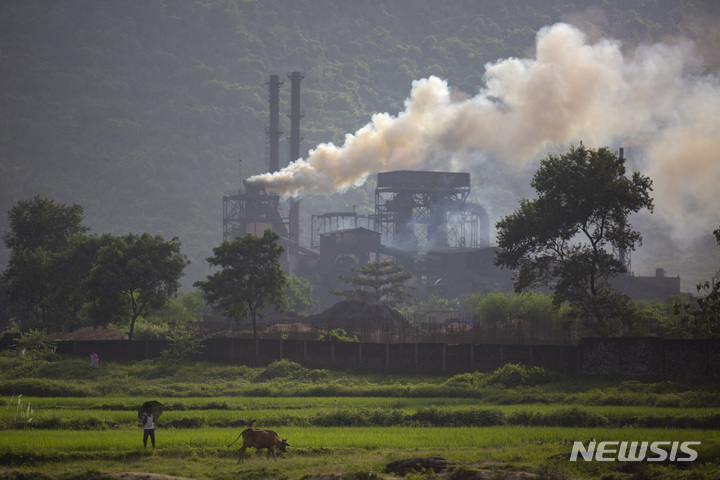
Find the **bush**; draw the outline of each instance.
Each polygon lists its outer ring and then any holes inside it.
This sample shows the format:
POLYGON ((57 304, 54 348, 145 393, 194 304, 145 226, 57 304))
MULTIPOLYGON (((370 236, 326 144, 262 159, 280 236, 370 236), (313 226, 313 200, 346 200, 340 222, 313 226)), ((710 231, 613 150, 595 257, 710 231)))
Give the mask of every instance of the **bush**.
POLYGON ((507 418, 507 423, 511 425, 519 425, 530 426, 537 425, 538 420, 537 416, 534 412, 525 410, 518 410, 509 414, 507 418))
POLYGON ((188 333, 187 335, 170 334, 168 338, 168 344, 166 349, 160 353, 163 357, 177 361, 187 359, 201 352, 206 347, 202 343, 202 339, 197 338, 188 333))
POLYGON ((133 334, 133 339, 138 341, 143 340, 164 340, 168 339, 167 327, 162 325, 157 325, 144 322, 137 322, 133 334))
POLYGON ((16 380, 11 380, 0 383, 0 395, 5 395, 9 396, 22 394, 24 395, 38 397, 87 397, 95 395, 96 392, 89 388, 81 386, 74 385, 68 382, 57 381, 44 379, 20 379, 16 380))
POLYGON ((506 422, 506 417, 503 411, 495 409, 464 409, 442 408, 435 406, 421 408, 414 414, 408 418, 413 422, 421 425, 444 426, 489 426, 504 425, 506 422))
POLYGON ((548 383, 556 378, 554 374, 551 374, 541 367, 530 367, 520 364, 506 364, 485 378, 484 385, 496 385, 508 388, 513 388, 521 386, 529 386, 540 385, 548 383))
POLYGON ((20 339, 22 334, 19 330, 14 330, 10 331, 7 331, 0 335, 0 351, 13 349, 20 339))
POLYGON ((479 387, 483 385, 484 379, 488 375, 480 372, 476 371, 471 373, 466 373, 455 375, 448 379, 445 383, 445 385, 457 387, 462 387, 470 389, 479 387))
POLYGON ((265 368, 256 376, 255 380, 260 382, 264 381, 281 379, 304 380, 309 380, 313 381, 323 379, 327 377, 328 371, 323 369, 317 370, 310 369, 289 360, 283 359, 272 363, 265 368))
POLYGON ((206 418, 202 416, 194 416, 192 417, 187 417, 183 418, 175 419, 169 422, 158 423, 158 426, 165 428, 198 428, 206 426, 207 422, 206 418))
POLYGON ((356 335, 349 337, 344 329, 339 328, 337 329, 325 332, 320 335, 317 340, 324 341, 347 342, 357 342, 359 341, 356 335))
POLYGON ((550 412, 544 415, 537 414, 539 424, 550 426, 575 427, 600 427, 609 425, 609 421, 606 416, 577 407, 571 407, 550 412))

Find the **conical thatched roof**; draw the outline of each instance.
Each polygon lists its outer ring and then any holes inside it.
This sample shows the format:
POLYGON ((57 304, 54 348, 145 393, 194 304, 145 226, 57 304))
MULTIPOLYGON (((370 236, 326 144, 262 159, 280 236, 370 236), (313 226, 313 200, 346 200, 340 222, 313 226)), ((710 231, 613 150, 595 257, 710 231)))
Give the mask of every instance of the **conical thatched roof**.
POLYGON ((350 333, 397 333, 411 329, 410 323, 396 310, 382 304, 372 297, 359 297, 341 301, 319 314, 309 316, 305 322, 321 330, 332 330, 341 328, 350 333))

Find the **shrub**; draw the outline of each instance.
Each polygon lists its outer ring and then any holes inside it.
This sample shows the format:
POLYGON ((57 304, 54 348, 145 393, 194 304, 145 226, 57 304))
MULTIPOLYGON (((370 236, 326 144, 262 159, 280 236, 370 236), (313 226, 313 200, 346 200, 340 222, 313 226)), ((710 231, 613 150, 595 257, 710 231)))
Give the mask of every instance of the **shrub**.
POLYGON ((459 374, 451 377, 445 382, 445 385, 457 387, 462 387, 470 389, 479 387, 483 385, 483 381, 487 374, 476 371, 475 372, 459 374))
POLYGON ((175 333, 169 335, 167 348, 161 352, 163 357, 174 360, 182 360, 187 359, 201 352, 206 347, 202 343, 202 339, 194 337, 190 334, 183 335, 173 334, 175 333))
POLYGON ((45 379, 18 379, 16 380, 11 380, 0 383, 0 395, 6 395, 8 396, 22 394, 29 396, 40 397, 87 397, 95 395, 95 392, 89 388, 72 384, 68 382, 57 381, 45 379))
POLYGON ((158 425, 167 428, 198 428, 203 427, 207 424, 207 420, 202 416, 194 416, 192 417, 187 417, 183 418, 175 419, 169 422, 158 423, 158 425))
POLYGON ((495 385, 502 386, 506 388, 512 388, 520 386, 529 386, 545 384, 555 379, 555 375, 548 372, 543 368, 538 366, 528 367, 522 364, 506 364, 488 376, 484 381, 484 385, 495 385))
POLYGON ((442 408, 435 406, 420 408, 416 413, 407 419, 420 425, 447 426, 487 426, 504 425, 506 421, 505 413, 497 409, 464 409, 442 408))
POLYGON ((609 422, 606 416, 577 407, 571 407, 550 412, 544 415, 537 414, 542 425, 569 427, 598 427, 607 426, 609 422))
POLYGON ((333 330, 322 333, 317 339, 323 341, 348 342, 357 342, 359 341, 356 335, 349 337, 344 329, 340 328, 333 330))
POLYGON ((167 327, 162 325, 157 325, 145 322, 136 323, 133 335, 134 340, 165 340, 168 338, 167 327))
POLYGON ((507 418, 507 423, 511 425, 522 425, 529 426, 536 425, 538 420, 537 416, 534 412, 526 410, 517 410, 509 414, 507 418))
POLYGON ((21 357, 37 358, 37 357, 54 350, 55 346, 55 342, 50 338, 45 330, 33 329, 21 333, 14 346, 20 353, 21 357))
POLYGON ((323 369, 315 370, 307 368, 295 362, 284 359, 273 362, 261 371, 255 378, 256 381, 264 381, 280 379, 305 380, 320 380, 327 377, 328 371, 323 369))
POLYGON ((19 330, 13 330, 11 331, 7 331, 0 335, 0 351, 4 350, 8 350, 12 348, 17 344, 20 339, 22 334, 19 330))

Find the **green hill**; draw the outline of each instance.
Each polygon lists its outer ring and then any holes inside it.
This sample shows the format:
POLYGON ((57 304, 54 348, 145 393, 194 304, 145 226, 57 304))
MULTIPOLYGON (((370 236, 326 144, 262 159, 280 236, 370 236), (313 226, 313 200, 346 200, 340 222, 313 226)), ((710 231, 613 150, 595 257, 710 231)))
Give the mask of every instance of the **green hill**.
MULTIPOLYGON (((414 80, 437 74, 458 91, 473 95, 481 87, 485 64, 503 58, 532 56, 537 29, 561 21, 571 21, 595 37, 608 36, 625 40, 629 45, 673 37, 698 35, 697 19, 719 13, 715 0, 601 0, 414 1, 246 0, 161 1, 59 0, 0 1, 0 67, 0 231, 8 230, 6 213, 18 200, 40 194, 62 203, 76 203, 85 207, 86 223, 94 233, 160 233, 167 238, 178 236, 193 264, 187 269, 186 287, 208 273, 205 259, 222 239, 222 194, 237 189, 241 178, 267 170, 265 130, 268 122, 267 77, 302 70, 302 153, 322 142, 342 143, 345 135, 366 124, 374 112, 399 113, 414 80)), ((373 207, 372 186, 329 198, 307 198, 303 204, 302 233, 307 239, 310 213, 373 207)), ((707 278, 707 261, 686 272, 665 244, 659 247, 646 239, 661 267, 694 281, 707 278)), ((519 194, 506 188, 492 207, 495 215, 511 213, 519 194)), ((289 83, 281 91, 282 126, 288 133, 289 83)), ((287 142, 281 142, 281 163, 287 162, 287 142)), ((7 251, 0 251, 0 266, 7 261, 7 251)))

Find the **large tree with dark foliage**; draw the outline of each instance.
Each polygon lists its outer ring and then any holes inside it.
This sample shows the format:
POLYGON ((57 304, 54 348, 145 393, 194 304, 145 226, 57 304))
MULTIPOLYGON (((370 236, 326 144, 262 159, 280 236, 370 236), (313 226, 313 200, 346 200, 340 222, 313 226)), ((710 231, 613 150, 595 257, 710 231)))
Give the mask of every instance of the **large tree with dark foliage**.
POLYGON ((515 270, 515 291, 520 292, 543 286, 552 288, 553 303, 557 306, 567 303, 575 307, 584 323, 597 334, 617 333, 632 320, 634 313, 629 298, 613 289, 608 280, 628 270, 616 252, 630 252, 642 239, 640 233, 632 229, 628 221, 629 215, 642 209, 653 210, 651 179, 636 172, 626 177, 625 159, 604 148, 596 150, 586 148, 581 144, 562 155, 549 155, 542 161, 531 183, 538 195, 534 200, 523 199, 516 211, 496 224, 499 250, 495 264, 515 270))
POLYGON ((280 259, 284 249, 279 243, 279 235, 268 228, 261 237, 249 233, 242 237, 238 237, 230 241, 226 240, 219 246, 213 249, 214 256, 207 259, 211 266, 222 268, 202 281, 198 281, 194 285, 201 289, 207 302, 217 308, 221 313, 239 321, 250 318, 253 326, 253 336, 257 337, 257 319, 265 307, 271 305, 280 310, 287 277, 280 265, 280 259))
POLYGON ((104 236, 106 240, 99 250, 86 284, 92 299, 91 315, 97 324, 106 324, 111 321, 130 324, 129 338, 132 339, 136 320, 142 315, 146 315, 163 308, 171 297, 176 294, 184 269, 189 263, 187 257, 181 253, 181 245, 177 237, 167 242, 162 236, 145 233, 141 235, 129 234, 120 237, 104 236))
POLYGON ((77 287, 86 271, 79 272, 74 257, 78 250, 76 238, 90 230, 82 224, 84 218, 82 206, 60 204, 37 195, 32 199, 19 201, 9 212, 10 230, 3 235, 3 239, 10 252, 10 260, 3 274, 6 300, 19 326, 49 329, 51 331, 63 328, 72 318, 79 307, 77 301, 77 287))

